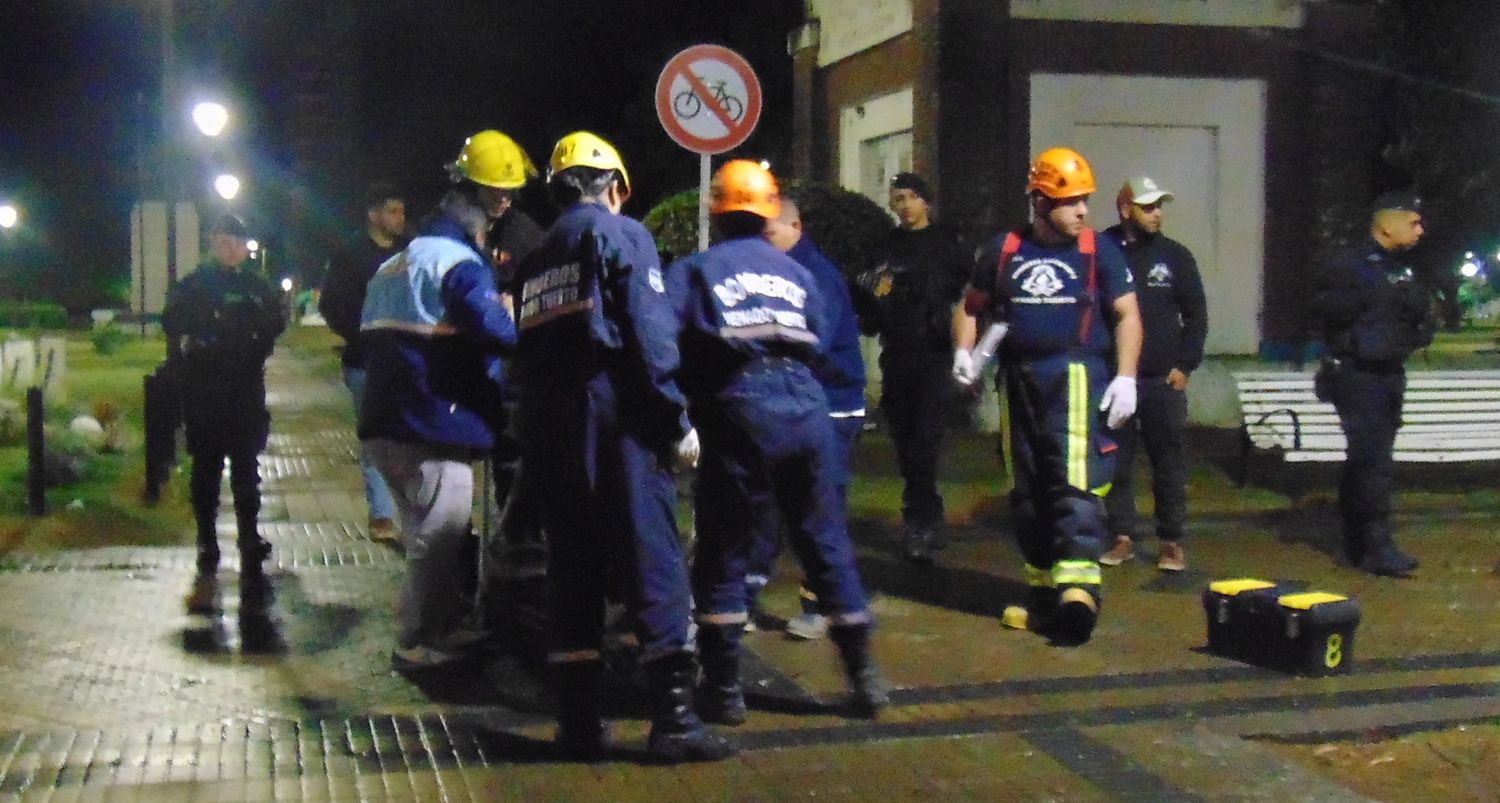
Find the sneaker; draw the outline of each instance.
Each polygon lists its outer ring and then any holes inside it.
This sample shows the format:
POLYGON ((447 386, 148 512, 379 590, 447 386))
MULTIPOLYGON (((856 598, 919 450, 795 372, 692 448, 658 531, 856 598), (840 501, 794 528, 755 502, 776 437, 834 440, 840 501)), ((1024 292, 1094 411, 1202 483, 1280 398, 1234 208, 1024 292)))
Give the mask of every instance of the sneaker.
POLYGON ((1116 566, 1134 558, 1132 537, 1126 535, 1117 535, 1113 546, 1099 558, 1099 564, 1106 566, 1116 566))
POLYGON ((826 617, 816 613, 803 613, 789 620, 785 629, 788 636, 802 640, 818 640, 824 638, 827 634, 829 625, 826 617))
POLYGON ((1157 564, 1159 570, 1170 572, 1180 572, 1185 570, 1187 565, 1185 550, 1181 544, 1176 542, 1163 542, 1157 564))
POLYGON ((372 518, 368 525, 368 536, 372 541, 381 542, 400 542, 400 533, 392 519, 383 517, 381 518, 372 518))

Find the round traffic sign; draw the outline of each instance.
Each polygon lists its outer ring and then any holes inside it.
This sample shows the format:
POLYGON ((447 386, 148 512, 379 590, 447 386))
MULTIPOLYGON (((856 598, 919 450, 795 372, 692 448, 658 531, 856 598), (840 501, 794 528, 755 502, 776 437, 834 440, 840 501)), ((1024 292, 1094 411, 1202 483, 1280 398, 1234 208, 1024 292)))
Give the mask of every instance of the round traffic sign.
POLYGON ((678 53, 664 67, 656 86, 656 108, 658 117, 669 136, 681 146, 696 153, 708 155, 722 153, 740 145, 755 128, 761 111, 762 99, 759 82, 749 63, 735 51, 716 45, 696 45, 678 53))

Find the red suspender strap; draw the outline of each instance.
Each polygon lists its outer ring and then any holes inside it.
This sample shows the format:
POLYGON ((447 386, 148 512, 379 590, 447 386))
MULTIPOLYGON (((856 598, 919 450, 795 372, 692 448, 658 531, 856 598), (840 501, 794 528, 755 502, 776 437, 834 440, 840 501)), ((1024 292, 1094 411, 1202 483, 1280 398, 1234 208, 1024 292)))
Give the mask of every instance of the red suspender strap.
MULTIPOLYGON (((994 286, 997 289, 1004 286, 1004 272, 1011 259, 1018 253, 1021 243, 1020 236, 1015 232, 1009 232, 1004 239, 996 267, 994 286)), ((985 293, 971 289, 964 299, 964 309, 969 315, 980 316, 990 308, 994 293, 985 293)))
POLYGON ((1080 347, 1086 346, 1097 295, 1097 258, 1096 233, 1090 228, 1085 228, 1080 233, 1078 239, 1078 249, 1081 254, 1087 256, 1088 265, 1086 283, 1085 308, 1081 314, 1077 340, 1080 347))
POLYGON ((995 288, 1004 287, 1004 274, 1010 261, 1019 252, 1021 245, 1021 239, 1018 232, 1010 231, 1006 235, 1003 241, 1001 252, 997 261, 995 288))

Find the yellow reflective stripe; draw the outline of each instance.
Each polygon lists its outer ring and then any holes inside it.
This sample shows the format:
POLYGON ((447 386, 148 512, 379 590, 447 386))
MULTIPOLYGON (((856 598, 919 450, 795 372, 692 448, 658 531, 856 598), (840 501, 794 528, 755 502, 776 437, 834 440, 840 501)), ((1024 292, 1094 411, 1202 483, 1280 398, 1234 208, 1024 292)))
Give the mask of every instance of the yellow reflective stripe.
POLYGON ((799 598, 811 602, 817 602, 817 595, 805 586, 799 586, 799 598))
POLYGON ((1082 490, 1088 490, 1088 430, 1089 398, 1086 366, 1081 363, 1069 363, 1068 429, 1067 434, 1067 479, 1070 486, 1082 490))
POLYGON ((1108 494, 1112 488, 1112 481, 1089 491, 1093 494, 1102 498, 1108 495, 1108 494))
POLYGON ((1098 563, 1090 561, 1060 561, 1052 568, 1052 579, 1058 585, 1100 585, 1102 581, 1101 569, 1098 563))
POLYGON ((1026 563, 1025 568, 1028 586, 1035 587, 1049 588, 1054 586, 1052 575, 1048 570, 1035 567, 1026 563))

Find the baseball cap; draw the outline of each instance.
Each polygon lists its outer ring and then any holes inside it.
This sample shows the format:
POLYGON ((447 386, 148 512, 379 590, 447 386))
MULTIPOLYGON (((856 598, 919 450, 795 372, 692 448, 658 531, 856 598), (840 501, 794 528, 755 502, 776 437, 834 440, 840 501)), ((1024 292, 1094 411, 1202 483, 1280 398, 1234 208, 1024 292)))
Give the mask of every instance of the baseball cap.
POLYGON ((1140 176, 1129 179, 1121 189, 1117 199, 1118 204, 1133 203, 1139 205, 1149 205, 1164 201, 1173 200, 1175 197, 1173 193, 1160 187, 1153 179, 1145 176, 1140 176))
POLYGON ((234 214, 223 214, 215 220, 210 229, 210 234, 222 234, 241 239, 248 239, 249 233, 244 221, 234 214))
POLYGON ((1372 210, 1376 212, 1386 210, 1413 212, 1420 213, 1422 202, 1420 197, 1411 189, 1386 191, 1377 196, 1372 206, 1372 210))
POLYGON ((890 186, 892 190, 906 189, 911 191, 924 200, 930 200, 930 192, 926 181, 915 173, 909 172, 899 172, 891 179, 890 186))

